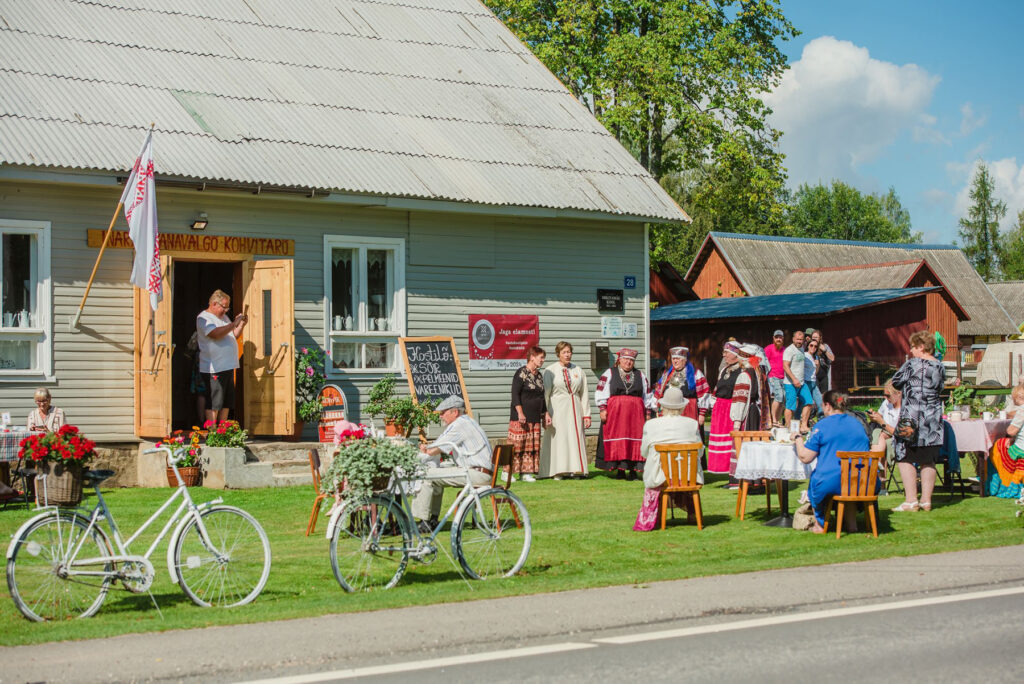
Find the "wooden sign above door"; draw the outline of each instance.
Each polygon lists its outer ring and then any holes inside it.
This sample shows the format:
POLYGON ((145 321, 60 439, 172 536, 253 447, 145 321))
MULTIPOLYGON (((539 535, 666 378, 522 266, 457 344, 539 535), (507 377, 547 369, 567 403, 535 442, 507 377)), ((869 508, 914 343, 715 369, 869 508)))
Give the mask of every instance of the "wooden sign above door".
MULTIPOLYGON (((161 253, 203 253, 257 255, 294 256, 295 242, 289 239, 266 238, 187 233, 161 233, 159 236, 161 253)), ((134 246, 127 231, 113 231, 107 246, 114 249, 119 248, 133 249, 134 246)), ((105 230, 87 229, 87 243, 90 248, 100 248, 103 242, 105 230)))

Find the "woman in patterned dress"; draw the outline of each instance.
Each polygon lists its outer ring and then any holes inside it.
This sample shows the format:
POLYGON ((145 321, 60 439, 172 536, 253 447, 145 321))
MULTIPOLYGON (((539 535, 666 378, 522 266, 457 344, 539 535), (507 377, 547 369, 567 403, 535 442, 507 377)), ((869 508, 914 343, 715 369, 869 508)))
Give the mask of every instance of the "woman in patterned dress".
POLYGON ((749 366, 739 355, 740 345, 735 342, 727 342, 723 351, 724 366, 714 389, 715 400, 709 434, 708 455, 708 471, 716 473, 734 473, 736 458, 730 433, 735 430, 743 430, 746 423, 752 386, 754 382, 749 366))
POLYGON ((552 477, 556 479, 577 476, 585 478, 588 473, 585 430, 591 423, 586 372, 571 362, 573 351, 572 344, 561 340, 556 346, 557 361, 544 370, 544 384, 546 412, 541 454, 540 473, 542 477, 552 477))
POLYGON ((623 347, 617 354, 616 364, 600 376, 595 392, 595 402, 599 410, 601 421, 595 467, 608 471, 614 470, 617 478, 636 479, 638 471, 643 471, 644 460, 640 447, 648 408, 653 409, 653 398, 647 378, 634 364, 638 351, 623 347))
POLYGON ((510 420, 508 431, 508 442, 513 445, 512 473, 519 474, 523 482, 533 482, 539 467, 539 457, 541 445, 541 431, 545 413, 544 384, 541 369, 545 359, 546 353, 541 347, 533 346, 527 352, 528 363, 516 371, 512 381, 510 420))
POLYGON ((905 501, 892 510, 897 512, 930 511, 932 495, 937 474, 935 463, 944 440, 942 421, 942 403, 939 394, 944 384, 945 368, 932 354, 935 342, 933 334, 927 331, 919 331, 909 336, 911 358, 906 361, 892 378, 892 386, 903 394, 894 447, 894 451, 905 492, 905 501), (916 481, 918 468, 920 468, 921 498, 918 503, 916 481))

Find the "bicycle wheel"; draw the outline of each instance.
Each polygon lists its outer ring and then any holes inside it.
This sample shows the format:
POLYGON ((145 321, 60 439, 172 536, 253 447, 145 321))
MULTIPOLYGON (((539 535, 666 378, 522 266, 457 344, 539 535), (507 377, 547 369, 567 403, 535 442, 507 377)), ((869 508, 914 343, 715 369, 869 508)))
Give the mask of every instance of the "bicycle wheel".
POLYGON ((401 579, 408 562, 408 549, 412 539, 407 516, 397 501, 389 497, 372 496, 362 500, 349 502, 341 513, 330 542, 330 556, 332 568, 337 581, 344 590, 349 592, 391 588, 401 579))
POLYGON ((262 527, 252 516, 243 510, 227 506, 215 506, 199 513, 209 539, 209 544, 201 535, 195 518, 190 519, 178 538, 174 549, 174 562, 179 585, 184 593, 199 606, 233 607, 247 604, 258 596, 267 581, 271 565, 271 553, 269 541, 262 527))
POLYGON ((479 507, 473 499, 468 500, 454 524, 454 532, 452 536, 452 549, 466 573, 476 579, 511 576, 522 568, 530 551, 532 532, 529 516, 524 504, 517 496, 502 488, 493 488, 479 494, 479 507))
POLYGON ((77 572, 99 573, 95 575, 70 574, 69 569, 69 555, 77 548, 76 558, 108 558, 111 554, 109 543, 104 533, 95 527, 90 531, 88 521, 80 516, 55 512, 31 525, 16 541, 14 551, 7 563, 7 583, 14 603, 23 615, 32 621, 63 620, 75 617, 88 617, 96 613, 104 601, 111 579, 114 563, 110 561, 77 568, 77 572))

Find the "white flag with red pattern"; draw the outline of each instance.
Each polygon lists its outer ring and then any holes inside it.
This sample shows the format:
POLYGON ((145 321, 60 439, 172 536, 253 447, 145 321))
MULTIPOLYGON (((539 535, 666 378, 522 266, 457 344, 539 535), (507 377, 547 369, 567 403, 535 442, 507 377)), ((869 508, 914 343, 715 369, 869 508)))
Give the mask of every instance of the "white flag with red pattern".
POLYGON ((150 293, 150 304, 155 311, 162 296, 159 249, 158 224, 156 206, 152 142, 153 130, 150 129, 123 191, 121 201, 129 228, 129 234, 135 246, 135 255, 131 283, 150 293))

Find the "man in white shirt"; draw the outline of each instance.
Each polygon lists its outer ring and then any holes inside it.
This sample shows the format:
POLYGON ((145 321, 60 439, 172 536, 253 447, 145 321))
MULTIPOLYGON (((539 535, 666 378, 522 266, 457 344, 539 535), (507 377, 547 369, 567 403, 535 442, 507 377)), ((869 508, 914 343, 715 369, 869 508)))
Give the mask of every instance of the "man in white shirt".
POLYGON ((806 426, 809 419, 810 407, 813 403, 813 398, 809 389, 804 382, 805 360, 803 351, 804 333, 798 330, 793 333, 792 344, 783 352, 783 368, 784 372, 783 385, 786 399, 785 412, 786 426, 791 425, 795 413, 800 410, 802 428, 806 426))
POLYGON ((248 317, 240 312, 233 321, 226 316, 230 306, 230 296, 218 289, 210 296, 209 307, 197 316, 196 323, 199 352, 199 370, 205 382, 207 397, 206 420, 215 423, 226 420, 235 400, 234 371, 239 367, 237 339, 247 323, 248 317))
POLYGON ((438 463, 442 455, 450 456, 454 462, 445 466, 437 465, 427 468, 421 488, 412 503, 413 516, 418 520, 421 532, 430 533, 437 524, 442 504, 444 486, 461 488, 466 484, 464 468, 468 467, 470 481, 475 486, 488 486, 492 478, 492 451, 487 436, 477 422, 465 414, 465 402, 458 396, 449 396, 436 409, 446 427, 433 443, 421 446, 420 450, 427 462, 438 463))

